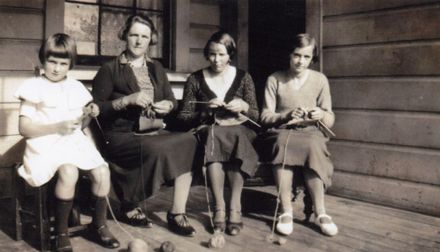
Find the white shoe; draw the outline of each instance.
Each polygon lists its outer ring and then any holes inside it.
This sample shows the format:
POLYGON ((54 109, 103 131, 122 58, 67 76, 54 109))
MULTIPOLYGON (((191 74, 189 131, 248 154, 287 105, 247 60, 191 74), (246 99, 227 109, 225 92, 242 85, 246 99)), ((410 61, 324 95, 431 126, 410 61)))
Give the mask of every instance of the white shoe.
POLYGON ((278 217, 278 222, 276 226, 277 231, 282 234, 285 235, 290 235, 293 231, 293 216, 291 212, 285 212, 278 217), (282 219, 287 220, 285 219, 290 219, 290 221, 285 222, 281 222, 282 219))
POLYGON ((331 217, 329 215, 325 214, 320 214, 315 218, 315 222, 320 228, 322 232, 326 235, 330 236, 334 236, 338 234, 338 228, 334 222, 333 222, 331 217), (327 218, 331 221, 328 223, 322 223, 321 220, 323 218, 327 218))

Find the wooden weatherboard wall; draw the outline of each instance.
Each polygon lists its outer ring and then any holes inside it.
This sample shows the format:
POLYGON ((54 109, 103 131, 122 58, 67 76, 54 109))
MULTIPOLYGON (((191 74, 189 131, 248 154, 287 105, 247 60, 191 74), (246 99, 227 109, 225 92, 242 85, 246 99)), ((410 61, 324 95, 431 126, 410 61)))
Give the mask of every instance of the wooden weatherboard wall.
POLYGON ((176 36, 175 47, 175 52, 174 69, 179 72, 192 72, 206 66, 208 64, 203 55, 203 49, 206 42, 212 34, 220 28, 220 6, 218 1, 213 0, 175 0, 174 2, 176 11, 175 20, 175 32, 176 36))
POLYGON ((334 183, 329 192, 333 194, 410 210, 433 215, 440 216, 440 101, 440 31, 440 2, 432 0, 393 0, 389 1, 369 0, 340 0, 324 1, 316 0, 308 4, 319 7, 307 10, 313 14, 314 19, 309 19, 308 27, 310 32, 317 35, 322 46, 322 70, 329 78, 336 117, 335 131, 338 136, 329 143, 335 167, 334 183))
POLYGON ((238 58, 234 59, 233 64, 241 68, 247 69, 248 61, 248 32, 247 28, 248 24, 248 0, 230 0, 226 1, 214 0, 174 0, 173 5, 175 6, 174 29, 175 40, 174 43, 174 51, 172 69, 178 72, 190 73, 205 67, 209 65, 203 54, 203 49, 207 41, 213 33, 221 29, 227 30, 234 38, 237 44, 238 58))
POLYGON ((3 26, 0 30, 0 136, 0 189, 0 198, 9 194, 10 182, 10 169, 5 168, 11 166, 16 162, 21 160, 24 148, 24 142, 18 131, 18 118, 19 102, 13 95, 15 91, 22 82, 33 75, 34 71, 34 67, 39 65, 38 54, 38 50, 44 38, 53 33, 63 31, 63 22, 64 2, 56 0, 2 0, 0 3, 0 22, 3 26))

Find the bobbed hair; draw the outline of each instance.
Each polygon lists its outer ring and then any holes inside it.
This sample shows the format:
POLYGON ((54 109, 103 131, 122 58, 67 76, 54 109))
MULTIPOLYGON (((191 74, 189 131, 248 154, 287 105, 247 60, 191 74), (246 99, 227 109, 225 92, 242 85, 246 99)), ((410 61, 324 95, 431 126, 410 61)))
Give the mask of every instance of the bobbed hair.
POLYGON ((207 60, 209 57, 209 47, 212 42, 215 43, 221 44, 225 46, 228 54, 231 59, 235 54, 236 52, 236 44, 234 40, 230 34, 225 31, 218 31, 211 35, 205 46, 203 51, 204 55, 204 56, 207 60))
POLYGON ((292 52, 297 48, 302 48, 310 46, 313 46, 313 53, 312 62, 315 63, 318 61, 319 57, 319 51, 318 46, 315 39, 308 34, 306 33, 302 33, 297 35, 296 35, 293 41, 291 52, 292 52))
POLYGON ((66 58, 70 59, 70 64, 69 69, 73 68, 76 62, 77 56, 77 48, 76 43, 74 39, 68 35, 63 33, 56 33, 47 38, 40 48, 39 53, 39 60, 43 65, 50 56, 61 58, 66 58))
POLYGON ((138 13, 129 17, 126 21, 123 27, 122 26, 120 30, 118 33, 118 37, 120 40, 127 41, 127 35, 132 26, 136 23, 140 23, 146 25, 150 28, 151 32, 151 37, 150 44, 148 45, 153 45, 157 44, 158 40, 158 35, 157 31, 153 22, 148 16, 138 13))

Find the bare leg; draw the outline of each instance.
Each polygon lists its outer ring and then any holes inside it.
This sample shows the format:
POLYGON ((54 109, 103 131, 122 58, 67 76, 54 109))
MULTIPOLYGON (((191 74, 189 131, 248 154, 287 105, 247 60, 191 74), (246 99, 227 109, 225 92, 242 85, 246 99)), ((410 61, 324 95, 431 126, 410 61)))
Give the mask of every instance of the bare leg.
POLYGON ((58 179, 55 188, 55 195, 58 199, 65 200, 72 200, 74 196, 75 191, 75 187, 79 176, 78 168, 72 165, 62 165, 62 166, 58 168, 58 179))
POLYGON ((312 170, 308 169, 304 169, 304 173, 305 183, 307 187, 308 188, 313 202, 315 213, 316 216, 326 213, 325 209, 324 200, 324 186, 323 182, 316 173, 312 170))
POLYGON ((243 189, 244 184, 244 180, 243 176, 240 172, 238 165, 229 163, 227 167, 226 171, 231 188, 230 212, 229 221, 237 223, 241 222, 241 196, 243 189))
POLYGON ((173 194, 174 192, 173 200, 173 204, 171 209, 170 212, 174 214, 181 213, 185 213, 186 211, 186 205, 188 198, 192 180, 192 174, 193 173, 189 172, 181 175, 175 179, 173 194))
POLYGON ((321 229, 323 233, 329 236, 334 236, 338 233, 338 229, 336 225, 332 220, 331 217, 326 214, 324 203, 324 186, 323 182, 319 177, 314 171, 309 169, 305 169, 304 174, 306 184, 308 188, 314 205, 315 213, 315 220, 316 224, 318 224, 321 229))
POLYGON ((92 181, 92 188, 91 188, 93 195, 97 196, 98 197, 103 197, 105 196, 109 193, 110 189, 110 173, 109 169, 106 165, 102 165, 90 171, 90 177, 92 181))
POLYGON ((292 198, 292 194, 293 174, 293 170, 289 168, 285 167, 283 170, 281 165, 277 165, 273 167, 274 176, 280 195, 280 201, 282 209, 283 212, 287 212, 291 213, 292 211, 292 203, 291 205, 292 198))
POLYGON ((280 201, 281 205, 282 213, 279 217, 277 225, 276 224, 277 231, 285 235, 290 235, 293 231, 293 220, 292 197, 293 172, 293 168, 285 166, 283 170, 282 165, 276 165, 273 169, 274 175, 278 189, 279 193, 280 201))
POLYGON ((224 190, 225 172, 222 163, 218 162, 213 162, 215 163, 210 163, 207 167, 208 174, 211 184, 211 188, 214 196, 215 204, 215 211, 216 213, 214 218, 214 222, 220 222, 224 221, 225 217, 225 211, 224 190))

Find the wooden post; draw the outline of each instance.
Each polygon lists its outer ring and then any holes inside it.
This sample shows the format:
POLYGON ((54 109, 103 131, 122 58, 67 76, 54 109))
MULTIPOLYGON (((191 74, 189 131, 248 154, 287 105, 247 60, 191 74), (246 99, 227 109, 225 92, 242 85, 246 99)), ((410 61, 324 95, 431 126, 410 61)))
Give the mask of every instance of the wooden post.
POLYGON ((190 0, 173 0, 175 22, 174 23, 174 46, 173 44, 174 52, 171 68, 176 71, 181 72, 185 72, 189 71, 189 61, 190 57, 189 53, 190 33, 190 0))
POLYGON ((319 60, 318 64, 312 64, 312 68, 319 71, 322 71, 323 62, 322 51, 322 15, 323 17, 322 8, 322 0, 306 0, 306 32, 316 39, 319 49, 320 54, 319 55, 319 60))

